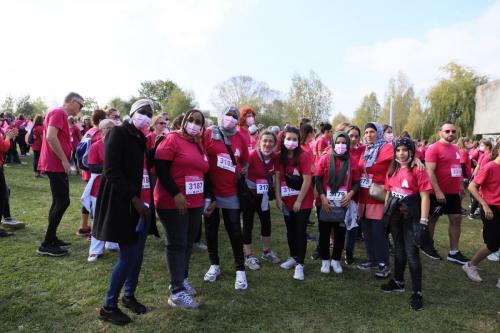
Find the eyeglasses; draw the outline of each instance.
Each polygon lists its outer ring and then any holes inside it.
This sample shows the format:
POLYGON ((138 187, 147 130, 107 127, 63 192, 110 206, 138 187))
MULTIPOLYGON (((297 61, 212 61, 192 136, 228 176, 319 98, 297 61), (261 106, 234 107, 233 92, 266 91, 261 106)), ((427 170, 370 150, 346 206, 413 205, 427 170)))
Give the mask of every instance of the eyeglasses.
POLYGON ((76 100, 73 100, 73 102, 77 103, 79 106, 80 111, 83 107, 83 105, 80 101, 76 100))
POLYGON ((458 131, 454 130, 443 130, 444 133, 448 134, 452 133, 450 134, 454 134, 458 131))
POLYGON ((167 125, 167 122, 157 122, 157 124, 162 125, 167 125))

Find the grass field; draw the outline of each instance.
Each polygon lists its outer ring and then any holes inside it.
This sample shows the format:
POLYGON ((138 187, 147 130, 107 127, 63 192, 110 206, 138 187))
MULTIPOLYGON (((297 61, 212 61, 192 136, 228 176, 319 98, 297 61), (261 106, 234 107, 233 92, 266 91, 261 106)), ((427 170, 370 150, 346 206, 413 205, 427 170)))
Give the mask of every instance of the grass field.
MULTIPOLYGON (((51 198, 47 179, 33 179, 29 157, 26 165, 5 167, 6 179, 12 190, 12 210, 14 218, 27 223, 27 228, 16 232, 14 237, 0 239, 0 332, 24 331, 29 332, 182 332, 186 331, 209 332, 279 332, 284 331, 321 332, 500 332, 500 290, 494 286, 500 275, 498 264, 484 262, 481 266, 482 283, 475 284, 467 279, 459 266, 446 262, 435 262, 423 256, 424 311, 418 312, 410 310, 408 303, 410 292, 399 295, 384 294, 379 289, 381 281, 374 278, 370 273, 347 267, 342 275, 326 275, 319 273, 320 263, 309 259, 314 244, 309 242, 305 271, 306 281, 299 282, 292 279, 293 272, 280 269, 278 265, 265 264, 261 270, 248 272, 249 288, 246 292, 235 292, 233 263, 227 236, 222 227, 220 249, 223 277, 215 283, 209 285, 201 280, 209 265, 207 252, 194 251, 189 279, 200 294, 197 298, 202 304, 200 310, 191 312, 172 308, 167 305, 168 291, 168 273, 166 269, 163 239, 149 238, 136 297, 151 309, 143 316, 131 315, 134 322, 123 329, 97 320, 97 309, 101 306, 111 271, 118 254, 108 252, 96 263, 86 263, 89 243, 75 234, 80 222, 79 197, 83 189, 83 182, 76 176, 71 177, 71 205, 64 217, 59 229, 59 237, 73 243, 69 256, 61 258, 41 257, 35 251, 44 235, 51 198)), ((460 250, 470 257, 482 242, 480 221, 464 219, 460 250)), ((274 249, 282 259, 287 257, 287 249, 284 224, 281 216, 273 211, 273 239, 274 249)), ((447 247, 447 222, 442 220, 437 229, 437 249, 444 255, 447 247)), ((363 258, 363 245, 357 243, 356 258, 363 258)), ((257 221, 253 239, 259 240, 260 225, 257 221)), ((408 273, 406 281, 410 285, 408 273)))

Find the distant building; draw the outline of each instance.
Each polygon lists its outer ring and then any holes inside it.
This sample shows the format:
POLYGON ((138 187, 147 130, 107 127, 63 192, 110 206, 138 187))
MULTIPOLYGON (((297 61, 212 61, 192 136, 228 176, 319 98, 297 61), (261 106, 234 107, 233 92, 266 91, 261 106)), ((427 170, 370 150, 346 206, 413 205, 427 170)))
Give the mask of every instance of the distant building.
POLYGON ((478 135, 478 134, 492 136, 500 135, 500 80, 496 80, 477 87, 475 99, 476 104, 473 134, 478 135))

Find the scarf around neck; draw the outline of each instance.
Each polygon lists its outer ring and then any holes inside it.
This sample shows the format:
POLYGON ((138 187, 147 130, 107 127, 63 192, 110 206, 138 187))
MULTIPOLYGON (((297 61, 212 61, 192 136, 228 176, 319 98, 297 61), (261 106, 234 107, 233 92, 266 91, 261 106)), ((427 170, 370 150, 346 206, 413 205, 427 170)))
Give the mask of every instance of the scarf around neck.
POLYGON ((341 185, 344 184, 347 175, 350 169, 350 157, 349 153, 350 147, 350 140, 348 135, 344 132, 339 131, 334 134, 331 146, 330 164, 329 173, 328 183, 330 187, 332 193, 337 192, 341 185), (346 152, 343 154, 337 154, 334 149, 335 147, 335 143, 338 137, 344 137, 346 140, 346 152), (336 169, 335 158, 340 159, 340 168, 338 176, 336 176, 336 169))
POLYGON ((377 134, 377 138, 375 142, 371 144, 366 143, 366 147, 364 155, 365 167, 366 168, 372 167, 375 162, 378 156, 378 154, 381 148, 386 142, 384 138, 384 134, 383 127, 379 123, 375 122, 371 122, 367 124, 371 124, 376 127, 377 134))

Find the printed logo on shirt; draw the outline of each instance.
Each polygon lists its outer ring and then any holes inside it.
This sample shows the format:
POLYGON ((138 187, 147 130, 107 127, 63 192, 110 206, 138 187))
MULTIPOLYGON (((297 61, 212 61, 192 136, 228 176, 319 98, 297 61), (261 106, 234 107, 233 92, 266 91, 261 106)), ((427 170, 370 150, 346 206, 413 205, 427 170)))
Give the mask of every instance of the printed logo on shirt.
POLYGON ((401 185, 403 188, 409 188, 409 185, 407 179, 404 179, 401 185))
POLYGON ((459 152, 456 152, 456 159, 459 160, 460 160, 460 156, 459 152))
POLYGON ((235 151, 234 156, 239 157, 241 154, 239 149, 237 148, 235 151))
POLYGON ((295 167, 292 174, 296 176, 300 176, 300 173, 298 169, 296 168, 295 167))

